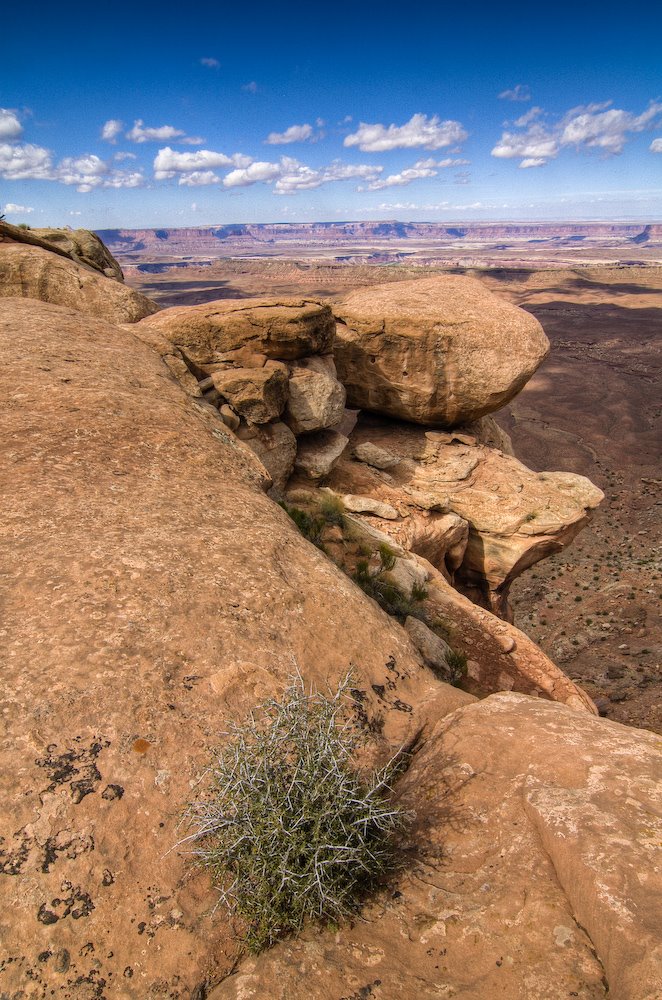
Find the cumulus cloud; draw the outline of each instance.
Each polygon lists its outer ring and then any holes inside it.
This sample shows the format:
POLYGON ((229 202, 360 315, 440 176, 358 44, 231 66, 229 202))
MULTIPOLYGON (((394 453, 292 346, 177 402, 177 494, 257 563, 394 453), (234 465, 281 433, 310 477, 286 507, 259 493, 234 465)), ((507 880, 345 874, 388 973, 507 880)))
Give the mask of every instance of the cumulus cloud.
POLYGON ((211 69, 216 69, 220 68, 220 62, 216 58, 210 57, 203 57, 199 60, 201 65, 211 69))
POLYGON ((240 154, 227 155, 223 153, 210 150, 199 150, 195 152, 178 152, 167 146, 158 151, 153 163, 154 175, 157 180, 171 179, 178 174, 188 174, 199 171, 212 171, 221 167, 246 167, 252 162, 251 158, 240 154))
POLYGON ((236 187, 249 186, 255 183, 271 181, 280 176, 281 168, 280 164, 263 161, 257 161, 246 167, 236 169, 227 174, 223 180, 224 186, 229 188, 236 187))
POLYGON ((251 93, 257 93, 258 89, 258 84, 254 80, 247 83, 242 86, 242 90, 251 93))
POLYGON ((276 145, 307 141, 311 140, 313 136, 313 127, 309 124, 303 124, 301 125, 293 125, 288 128, 283 133, 271 132, 265 141, 268 144, 276 145))
POLYGON ((422 114, 414 114, 411 119, 402 126, 360 123, 357 131, 345 137, 344 142, 345 147, 358 146, 362 152, 382 152, 400 148, 417 148, 436 149, 463 142, 467 137, 467 133, 459 122, 451 120, 442 121, 436 115, 429 118, 422 114))
POLYGON ((542 108, 535 106, 515 120, 513 124, 517 127, 524 128, 539 117, 542 113, 542 108))
POLYGON ((24 214, 28 214, 33 212, 35 208, 12 203, 7 203, 5 206, 5 212, 11 214, 21 213, 24 214))
POLYGON ((178 182, 179 186, 187 186, 191 187, 206 186, 220 182, 220 177, 211 170, 204 171, 193 171, 189 173, 185 173, 180 176, 178 182))
POLYGON ((465 159, 456 159, 448 157, 442 160, 436 160, 432 158, 417 161, 412 167, 405 169, 398 173, 389 175, 384 178, 376 179, 358 190, 380 190, 397 186, 405 186, 419 179, 429 178, 437 176, 439 169, 468 165, 469 161, 465 159))
POLYGON ((9 109, 0 108, 0 139, 11 140, 19 138, 22 134, 23 130, 15 112, 9 109))
POLYGON ((137 159, 136 153, 128 152, 121 151, 114 154, 113 159, 118 162, 129 160, 133 160, 137 159))
POLYGON ((162 141, 180 138, 185 136, 185 132, 170 125, 165 125, 157 127, 145 127, 142 118, 134 121, 133 128, 126 133, 126 138, 137 143, 142 143, 152 141, 162 141))
POLYGON ((103 126, 101 130, 101 139, 114 144, 123 128, 123 122, 117 119, 109 119, 103 126))
POLYGON ((605 111, 605 105, 591 105, 574 109, 563 118, 560 140, 561 144, 598 148, 610 153, 620 153, 624 147, 629 133, 637 133, 652 125, 657 117, 662 113, 662 103, 652 101, 645 111, 638 115, 618 109, 609 107, 605 111))
POLYGON ((658 153, 662 153, 662 138, 655 138, 652 142, 649 148, 651 152, 658 153))
POLYGON ((33 179, 37 180, 52 179, 52 160, 50 152, 44 148, 30 143, 18 144, 0 143, 0 176, 7 180, 20 180, 33 179))
POLYGON ((52 155, 48 149, 31 144, 0 144, 0 176, 8 180, 49 180, 76 187, 79 192, 86 193, 98 187, 111 188, 132 188, 142 186, 145 176, 139 171, 129 172, 113 168, 110 164, 93 154, 88 154, 76 158, 68 157, 63 159, 55 166, 52 161, 52 155))
POLYGON ((507 131, 502 134, 501 138, 491 151, 492 156, 505 159, 518 158, 522 160, 521 166, 541 166, 557 156, 559 151, 559 144, 558 139, 555 135, 551 134, 540 124, 534 123, 525 130, 517 133, 507 131))
POLYGON ((503 99, 513 101, 529 101, 531 97, 530 89, 528 85, 521 84, 517 84, 514 88, 505 90, 498 94, 499 99, 503 99))
POLYGON ((227 189, 247 186, 257 183, 274 183, 273 192, 280 195, 315 189, 327 183, 353 179, 374 179, 384 170, 381 166, 344 164, 337 161, 319 168, 312 168, 291 157, 283 157, 277 162, 259 161, 232 171, 223 178, 223 184, 227 189))
POLYGON ((497 158, 520 158, 519 166, 524 169, 543 166, 556 157, 562 149, 573 146, 576 150, 596 149, 607 155, 620 154, 631 135, 654 126, 662 112, 662 103, 653 100, 641 114, 637 114, 611 107, 611 102, 581 106, 570 110, 554 123, 546 125, 536 121, 532 122, 526 114, 516 121, 514 126, 523 125, 522 131, 505 131, 491 152, 497 158))

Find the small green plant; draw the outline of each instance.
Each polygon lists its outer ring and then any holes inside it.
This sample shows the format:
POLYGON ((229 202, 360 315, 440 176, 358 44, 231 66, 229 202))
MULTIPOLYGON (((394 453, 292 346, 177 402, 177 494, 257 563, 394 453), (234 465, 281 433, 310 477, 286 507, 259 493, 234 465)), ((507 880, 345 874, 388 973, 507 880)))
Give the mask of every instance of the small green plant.
POLYGON ((192 829, 193 854, 218 882, 222 900, 245 922, 247 946, 256 952, 271 945, 279 937, 299 931, 307 919, 336 922, 359 907, 362 897, 394 865, 393 833, 403 826, 404 815, 387 801, 392 781, 402 762, 402 753, 384 769, 363 776, 357 772, 352 762, 356 751, 367 739, 366 733, 351 721, 348 675, 331 697, 306 692, 301 677, 294 680, 279 701, 269 700, 252 713, 244 723, 232 725, 210 771, 211 787, 208 795, 190 805, 186 818, 192 829))
POLYGON ((388 571, 394 568, 396 559, 396 552, 386 543, 381 543, 378 550, 383 571, 388 571))
POLYGON ((411 595, 413 600, 420 602, 426 600, 428 596, 428 590, 424 584, 415 583, 412 587, 411 595))
POLYGON ((525 523, 534 521, 537 517, 537 513, 535 511, 531 511, 525 515, 524 521, 525 523))
POLYGON ((325 494, 319 504, 319 510, 321 515, 327 524, 334 524, 340 526, 341 528, 345 526, 345 508, 341 498, 332 494, 325 494))
POLYGON ((446 655, 446 661, 448 665, 450 673, 450 683, 457 686, 463 680, 467 673, 467 658, 466 654, 451 649, 446 655))
POLYGON ((23 230, 30 230, 31 228, 28 224, 24 223, 19 223, 17 227, 23 230))
POLYGON ((321 536, 326 522, 322 517, 315 517, 302 509, 292 506, 283 501, 279 501, 279 505, 292 519, 303 536, 317 546, 321 548, 321 536))

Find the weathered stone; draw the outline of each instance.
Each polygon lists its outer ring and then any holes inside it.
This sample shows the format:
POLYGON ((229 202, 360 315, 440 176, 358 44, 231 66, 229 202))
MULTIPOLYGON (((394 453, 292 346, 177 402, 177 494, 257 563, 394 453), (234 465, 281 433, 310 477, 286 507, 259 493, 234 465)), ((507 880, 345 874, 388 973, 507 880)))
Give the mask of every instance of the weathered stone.
POLYGON ((394 455, 386 449, 378 446, 368 441, 356 445, 353 451, 354 456, 359 460, 375 468, 385 470, 391 468, 399 463, 400 457, 394 455))
POLYGON ((343 418, 345 402, 345 389, 335 376, 335 368, 332 358, 319 358, 311 357, 291 365, 288 402, 284 419, 293 432, 298 435, 336 426, 343 418))
POLYGON ((115 323, 133 323, 158 311, 158 306, 139 293, 67 258, 39 247, 0 242, 0 297, 23 297, 59 305, 115 323))
POLYGON ((393 568, 389 571, 387 575, 390 581, 408 597, 411 597, 415 588, 420 589, 426 589, 428 574, 425 568, 417 561, 411 558, 396 558, 393 568))
POLYGON ((179 347, 198 365, 208 366, 228 359, 228 353, 244 348, 252 355, 261 354, 275 360, 291 360, 317 353, 328 353, 332 348, 335 332, 333 317, 329 306, 309 299, 294 298, 279 300, 257 299, 221 300, 196 306, 174 307, 162 310, 150 325, 179 347))
POLYGON ((463 276, 443 276, 379 285, 355 291, 334 306, 338 322, 334 354, 341 381, 345 384, 350 405, 423 424, 449 426, 476 419, 501 407, 521 389, 548 353, 549 344, 536 318, 487 291, 478 281, 463 276))
POLYGON ((232 368, 215 371, 211 377, 215 387, 240 415, 253 424, 266 424, 278 418, 284 410, 288 396, 288 375, 286 366, 270 362, 262 368, 232 368))
POLYGON ((296 438, 285 424, 280 421, 263 425, 249 427, 241 426, 238 431, 238 437, 248 445, 261 461, 271 476, 275 488, 279 491, 283 490, 293 470, 297 449, 296 438))
POLYGON ((348 439, 334 430, 329 429, 307 435, 299 440, 295 466, 297 470, 312 480, 320 480, 326 478, 339 460, 348 443, 348 439))
POLYGON ((390 520, 395 520, 400 516, 395 508, 388 504, 370 497, 346 494, 342 497, 345 508, 354 513, 366 513, 390 520))
POLYGON ((450 681, 451 673, 448 663, 448 656, 453 652, 449 644, 434 632, 423 622, 419 619, 410 616, 405 619, 405 629, 428 665, 444 680, 450 681))

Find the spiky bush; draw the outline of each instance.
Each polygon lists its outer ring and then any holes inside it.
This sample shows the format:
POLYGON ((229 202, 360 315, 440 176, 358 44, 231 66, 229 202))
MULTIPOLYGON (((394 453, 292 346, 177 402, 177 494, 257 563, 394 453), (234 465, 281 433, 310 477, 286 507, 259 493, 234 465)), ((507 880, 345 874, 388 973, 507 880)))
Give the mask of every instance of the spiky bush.
POLYGON ((187 815, 192 827, 193 852, 201 864, 210 870, 221 890, 221 900, 246 923, 246 944, 255 952, 271 945, 278 937, 299 931, 307 919, 335 922, 358 907, 364 894, 391 867, 394 859, 393 834, 403 821, 402 813, 387 802, 395 765, 363 776, 355 768, 354 755, 367 736, 351 722, 348 698, 349 677, 331 697, 306 693, 301 678, 293 681, 280 701, 270 700, 250 715, 246 723, 233 725, 211 769, 211 793, 191 804, 187 815))

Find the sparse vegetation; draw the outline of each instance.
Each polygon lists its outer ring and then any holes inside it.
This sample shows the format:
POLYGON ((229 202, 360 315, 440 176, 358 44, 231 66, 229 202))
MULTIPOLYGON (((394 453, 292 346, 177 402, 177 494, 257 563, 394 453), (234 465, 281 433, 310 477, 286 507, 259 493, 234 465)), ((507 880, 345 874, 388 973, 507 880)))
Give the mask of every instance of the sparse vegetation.
POLYGON ((323 517, 317 517, 297 507, 289 505, 285 501, 280 501, 279 504, 282 508, 292 519, 303 536, 320 548, 322 543, 321 538, 322 532, 326 523, 323 517))
POLYGON ((446 659, 450 672, 450 683, 456 686, 466 677, 467 671, 467 655, 461 652, 452 650, 447 654, 446 659))
POLYGON ((325 494, 319 504, 319 511, 324 520, 328 524, 334 524, 340 526, 341 528, 345 526, 345 508, 341 498, 332 494, 325 494))
POLYGON ((378 550, 383 571, 389 571, 394 568, 396 559, 396 552, 386 543, 380 543, 378 550))
POLYGON ((393 833, 403 825, 404 815, 387 801, 398 764, 362 776, 353 765, 356 751, 368 738, 361 728, 351 724, 348 676, 331 697, 306 693, 301 677, 293 681, 279 701, 271 700, 256 709, 242 725, 233 723, 210 771, 211 786, 206 796, 190 805, 186 818, 192 828, 193 856, 217 879, 222 899, 246 925, 246 943, 253 952, 272 945, 277 938, 299 931, 307 919, 335 922, 358 908, 364 895, 394 864, 393 833))

